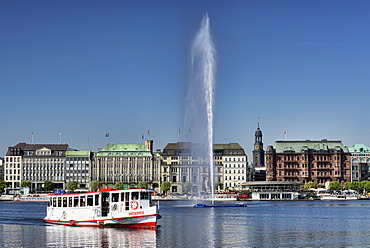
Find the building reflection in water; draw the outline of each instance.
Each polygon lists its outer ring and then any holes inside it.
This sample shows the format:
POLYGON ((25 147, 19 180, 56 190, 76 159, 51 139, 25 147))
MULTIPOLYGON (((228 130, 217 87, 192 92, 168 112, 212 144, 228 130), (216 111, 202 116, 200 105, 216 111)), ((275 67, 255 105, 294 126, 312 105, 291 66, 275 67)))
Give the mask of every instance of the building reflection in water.
POLYGON ((113 228, 75 227, 65 226, 51 225, 46 227, 47 246, 53 246, 57 247, 61 246, 68 247, 156 247, 156 241, 157 231, 152 229, 135 229, 113 228))

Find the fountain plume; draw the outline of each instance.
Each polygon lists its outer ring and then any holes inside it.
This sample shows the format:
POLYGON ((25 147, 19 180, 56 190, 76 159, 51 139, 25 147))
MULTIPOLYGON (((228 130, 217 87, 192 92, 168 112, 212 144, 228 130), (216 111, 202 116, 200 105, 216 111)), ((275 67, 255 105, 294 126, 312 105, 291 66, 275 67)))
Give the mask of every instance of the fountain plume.
POLYGON ((214 104, 215 86, 216 54, 216 50, 212 41, 210 29, 210 20, 207 14, 202 19, 200 28, 192 44, 191 50, 190 67, 190 78, 186 103, 185 118, 185 127, 191 130, 191 134, 190 141, 199 144, 204 147, 196 153, 202 153, 204 161, 209 165, 209 177, 210 181, 209 185, 212 197, 213 199, 214 191, 214 173, 213 140, 213 126, 214 104))

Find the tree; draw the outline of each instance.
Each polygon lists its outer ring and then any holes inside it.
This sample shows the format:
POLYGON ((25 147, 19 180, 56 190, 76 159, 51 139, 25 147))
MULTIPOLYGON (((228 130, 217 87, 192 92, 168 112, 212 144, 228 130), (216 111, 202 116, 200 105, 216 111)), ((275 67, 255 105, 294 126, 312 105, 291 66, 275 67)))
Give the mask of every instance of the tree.
POLYGON ((54 183, 50 181, 45 181, 44 184, 44 190, 46 191, 50 191, 54 190, 54 183))
POLYGON ((356 190, 362 189, 361 188, 362 184, 356 181, 352 182, 351 183, 351 189, 356 190))
POLYGON ((315 188, 316 189, 317 188, 317 184, 314 182, 306 182, 304 185, 304 189, 309 190, 307 189, 315 188))
POLYGON ((221 182, 219 182, 215 187, 216 190, 220 190, 218 189, 222 190, 224 188, 224 184, 221 182))
POLYGON ((192 189, 192 183, 188 181, 184 183, 182 187, 183 191, 183 193, 191 193, 192 189))
POLYGON ((140 181, 137 185, 137 188, 141 188, 145 189, 148 188, 148 183, 144 181, 140 181))
POLYGON ((121 182, 116 182, 114 188, 117 189, 123 189, 124 188, 124 184, 121 182))
POLYGON ((29 181, 24 181, 21 183, 21 187, 26 187, 31 188, 31 182, 29 181))
POLYGON ((165 183, 164 181, 161 185, 161 190, 166 194, 167 194, 171 187, 171 183, 167 181, 165 183))
POLYGON ((344 189, 347 190, 352 189, 352 183, 350 182, 345 182, 344 185, 344 189))
POLYGON ((363 181, 359 183, 359 189, 363 191, 363 190, 368 191, 370 191, 370 181, 363 181))
POLYGON ((67 189, 71 191, 72 192, 78 188, 78 182, 76 181, 69 181, 67 184, 67 189))
POLYGON ((90 185, 91 191, 95 192, 93 191, 98 191, 101 187, 101 183, 98 181, 92 181, 91 183, 90 181, 90 185))
POLYGON ((8 185, 9 184, 5 181, 0 181, 0 191, 1 193, 5 191, 4 190, 8 185))
POLYGON ((341 189, 340 182, 338 181, 331 181, 329 184, 329 189, 332 190, 339 190, 341 189))

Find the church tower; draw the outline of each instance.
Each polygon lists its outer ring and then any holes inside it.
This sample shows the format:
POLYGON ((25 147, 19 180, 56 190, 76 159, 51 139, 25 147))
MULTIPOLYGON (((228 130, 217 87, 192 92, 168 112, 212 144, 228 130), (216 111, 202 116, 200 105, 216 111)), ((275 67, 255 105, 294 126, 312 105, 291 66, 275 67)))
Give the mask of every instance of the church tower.
POLYGON ((256 131, 255 132, 255 138, 253 154, 253 166, 256 167, 264 167, 265 165, 265 161, 264 159, 265 155, 265 151, 263 150, 262 133, 261 129, 260 128, 259 123, 258 121, 258 126, 256 131))

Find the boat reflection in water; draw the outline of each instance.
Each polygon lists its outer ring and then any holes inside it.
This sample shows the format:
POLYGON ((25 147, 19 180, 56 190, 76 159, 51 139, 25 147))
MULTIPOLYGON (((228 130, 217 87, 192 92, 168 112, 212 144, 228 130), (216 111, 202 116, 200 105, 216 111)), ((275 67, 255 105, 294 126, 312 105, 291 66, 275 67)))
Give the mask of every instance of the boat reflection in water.
POLYGON ((46 228, 46 238, 48 247, 60 247, 61 243, 65 247, 156 247, 156 242, 157 230, 151 229, 128 229, 106 228, 80 227, 76 227, 72 228, 68 226, 54 225, 48 225, 46 228))

